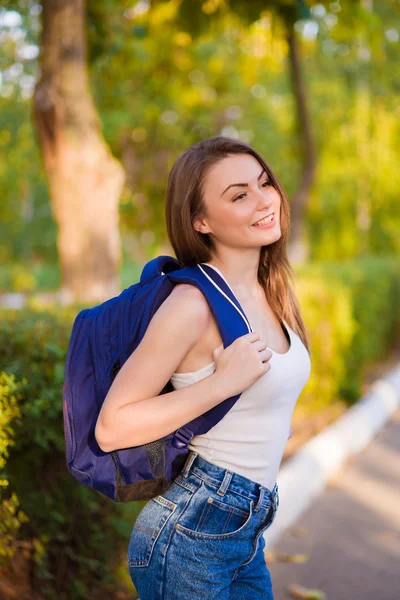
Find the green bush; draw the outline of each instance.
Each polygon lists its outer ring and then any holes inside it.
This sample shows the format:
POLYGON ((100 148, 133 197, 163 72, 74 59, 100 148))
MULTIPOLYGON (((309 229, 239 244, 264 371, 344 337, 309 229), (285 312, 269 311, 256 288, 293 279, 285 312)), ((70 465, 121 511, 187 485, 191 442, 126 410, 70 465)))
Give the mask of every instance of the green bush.
POLYGON ((308 414, 326 406, 336 398, 351 404, 359 399, 366 370, 376 362, 384 360, 400 337, 400 270, 398 257, 367 257, 363 260, 311 264, 297 270, 296 290, 311 340, 312 364, 311 375, 295 410, 308 414))
MULTIPOLYGON (((17 422, 21 415, 18 404, 20 397, 18 389, 18 385, 13 375, 9 376, 3 372, 0 375, 0 472, 5 473, 6 460, 9 456, 9 448, 15 444, 14 439, 14 430, 12 424, 17 422)), ((15 541, 22 523, 27 522, 28 518, 23 511, 19 510, 19 502, 16 494, 12 492, 7 499, 3 499, 3 490, 9 487, 9 481, 5 478, 0 479, 0 489, 1 493, 0 502, 0 564, 6 563, 8 559, 13 557, 16 550, 15 545, 15 541)))
POLYGON ((32 566, 36 590, 46 597, 67 600, 87 598, 89 589, 94 598, 96 589, 118 589, 114 573, 126 555, 127 545, 133 522, 143 503, 133 503, 122 506, 77 482, 69 473, 66 467, 62 411, 62 391, 67 345, 74 317, 79 309, 55 307, 48 311, 36 312, 32 310, 1 310, 0 333, 0 370, 21 382, 19 386, 19 412, 12 416, 12 426, 15 436, 14 444, 4 467, 4 478, 10 485, 2 492, 11 519, 13 493, 20 501, 21 509, 30 520, 14 530, 20 539, 30 541, 35 552, 32 566))

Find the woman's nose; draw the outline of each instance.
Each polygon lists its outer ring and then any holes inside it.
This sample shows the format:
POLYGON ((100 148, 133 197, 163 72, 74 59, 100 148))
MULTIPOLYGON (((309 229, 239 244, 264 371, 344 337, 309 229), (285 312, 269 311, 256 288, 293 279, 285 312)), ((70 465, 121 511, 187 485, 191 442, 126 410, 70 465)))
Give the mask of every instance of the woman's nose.
POLYGON ((273 200, 273 199, 272 195, 268 194, 265 193, 265 189, 264 191, 259 189, 258 192, 258 204, 261 208, 268 207, 272 206, 273 200))

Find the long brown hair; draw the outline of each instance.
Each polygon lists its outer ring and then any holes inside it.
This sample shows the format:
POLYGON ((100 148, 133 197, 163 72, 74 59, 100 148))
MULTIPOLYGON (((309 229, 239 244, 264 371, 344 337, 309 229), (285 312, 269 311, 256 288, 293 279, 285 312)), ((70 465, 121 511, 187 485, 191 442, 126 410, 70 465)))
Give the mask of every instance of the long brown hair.
POLYGON ((267 163, 254 149, 244 142, 223 136, 216 136, 198 142, 190 147, 179 156, 173 165, 169 175, 165 210, 165 214, 168 237, 178 260, 183 267, 210 261, 212 257, 213 243, 209 235, 196 231, 192 224, 197 216, 206 216, 207 212, 203 194, 203 183, 211 168, 219 161, 233 154, 249 154, 255 157, 268 174, 272 184, 279 193, 281 200, 280 220, 281 236, 277 241, 261 247, 258 271, 258 280, 264 290, 268 303, 281 322, 285 320, 299 336, 309 352, 309 338, 301 314, 300 307, 294 291, 294 274, 287 256, 286 247, 290 229, 290 208, 288 200, 281 184, 267 163))

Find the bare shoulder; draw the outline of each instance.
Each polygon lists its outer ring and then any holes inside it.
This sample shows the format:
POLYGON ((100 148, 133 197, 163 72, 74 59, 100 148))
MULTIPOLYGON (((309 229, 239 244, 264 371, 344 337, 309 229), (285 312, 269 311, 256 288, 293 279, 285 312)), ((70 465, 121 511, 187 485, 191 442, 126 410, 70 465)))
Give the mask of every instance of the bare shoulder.
POLYGON ((176 372, 194 372, 213 361, 213 350, 221 344, 222 340, 220 332, 210 307, 202 292, 196 286, 188 284, 179 284, 173 291, 170 296, 173 305, 171 311, 181 331, 185 330, 185 335, 190 337, 191 345, 186 347, 188 351, 181 357, 181 361, 175 369, 176 372), (175 298, 172 297, 174 292, 175 298))
POLYGON ((141 341, 121 368, 110 389, 102 409, 104 422, 107 414, 112 414, 126 404, 153 397, 160 393, 189 352, 197 343, 207 329, 209 314, 208 304, 201 291, 190 284, 177 284, 166 299, 161 304, 151 319, 141 341))
POLYGON ((176 285, 171 293, 164 303, 164 307, 166 311, 170 312, 172 317, 176 317, 179 321, 183 320, 190 321, 193 325, 197 325, 201 330, 209 324, 212 314, 208 303, 200 289, 193 285, 184 283, 176 285))

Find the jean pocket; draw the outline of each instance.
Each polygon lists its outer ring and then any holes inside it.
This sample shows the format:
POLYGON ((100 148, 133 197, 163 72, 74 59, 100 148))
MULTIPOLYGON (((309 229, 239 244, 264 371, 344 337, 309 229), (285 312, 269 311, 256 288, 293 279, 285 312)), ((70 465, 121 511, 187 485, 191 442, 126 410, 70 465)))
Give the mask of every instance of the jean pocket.
POLYGON ((139 514, 133 527, 130 539, 127 558, 129 567, 147 567, 150 562, 155 544, 165 526, 178 505, 162 496, 157 496, 147 502, 139 514))
POLYGON ((247 510, 236 506, 227 499, 225 501, 217 499, 212 496, 208 496, 206 500, 200 506, 198 503, 198 510, 199 518, 190 519, 197 521, 194 530, 180 523, 175 526, 177 530, 188 535, 199 539, 216 540, 228 539, 243 532, 248 526, 252 520, 254 501, 251 500, 247 510))

